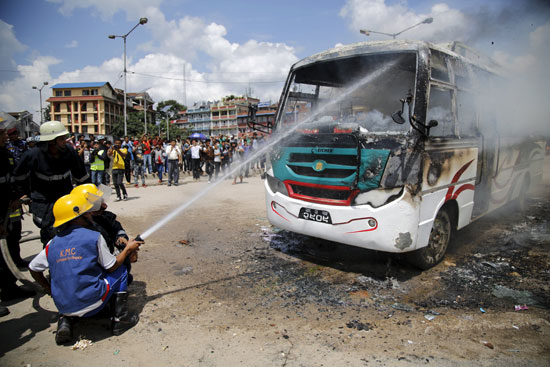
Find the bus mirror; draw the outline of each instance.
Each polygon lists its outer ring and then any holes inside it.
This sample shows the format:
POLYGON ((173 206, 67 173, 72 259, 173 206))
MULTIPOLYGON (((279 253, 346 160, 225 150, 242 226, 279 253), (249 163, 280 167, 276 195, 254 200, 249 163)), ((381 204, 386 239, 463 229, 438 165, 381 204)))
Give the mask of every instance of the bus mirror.
POLYGON ((391 115, 394 122, 398 124, 404 124, 405 122, 405 120, 402 115, 402 111, 401 110, 397 110, 391 115))
POLYGON ((428 128, 432 128, 438 126, 438 122, 435 120, 430 120, 428 124, 428 128))

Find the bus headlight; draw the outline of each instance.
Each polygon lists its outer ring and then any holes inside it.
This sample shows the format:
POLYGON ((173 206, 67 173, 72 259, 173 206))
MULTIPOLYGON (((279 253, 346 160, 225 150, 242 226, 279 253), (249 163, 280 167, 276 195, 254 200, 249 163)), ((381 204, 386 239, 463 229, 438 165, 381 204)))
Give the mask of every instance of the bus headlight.
POLYGON ((389 203, 399 198, 403 193, 403 187, 398 187, 391 189, 375 189, 365 192, 359 194, 355 197, 352 205, 362 205, 367 204, 374 208, 377 208, 384 205, 389 203))
POLYGON ((280 193, 284 195, 288 196, 288 192, 284 183, 280 180, 276 178, 269 174, 266 175, 267 179, 267 182, 270 189, 275 193, 279 192, 280 193))

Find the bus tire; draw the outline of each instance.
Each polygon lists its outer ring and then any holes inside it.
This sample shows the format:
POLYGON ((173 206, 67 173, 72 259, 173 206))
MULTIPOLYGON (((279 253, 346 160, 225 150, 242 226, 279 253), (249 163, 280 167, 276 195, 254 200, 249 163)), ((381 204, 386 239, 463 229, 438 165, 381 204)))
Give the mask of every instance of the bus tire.
POLYGON ((452 230, 452 226, 450 217, 446 209, 442 208, 438 213, 434 221, 427 246, 423 248, 414 251, 408 254, 408 261, 413 265, 421 269, 426 270, 438 264, 444 257, 450 241, 452 230))

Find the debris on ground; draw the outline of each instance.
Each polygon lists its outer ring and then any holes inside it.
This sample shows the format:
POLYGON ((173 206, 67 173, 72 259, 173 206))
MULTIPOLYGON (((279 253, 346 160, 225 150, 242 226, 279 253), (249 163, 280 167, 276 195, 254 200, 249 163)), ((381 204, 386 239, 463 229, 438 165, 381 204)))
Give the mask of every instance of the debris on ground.
POLYGON ((531 304, 529 305, 537 304, 537 301, 533 297, 532 293, 528 291, 521 291, 509 288, 505 286, 499 285, 494 285, 492 293, 496 298, 505 298, 510 299, 522 304, 531 304))
POLYGON ((188 266, 182 268, 176 267, 172 268, 175 270, 177 270, 173 273, 175 276, 179 276, 189 274, 192 272, 193 268, 194 267, 188 266))
POLYGON ((73 350, 83 350, 87 348, 89 346, 93 344, 93 343, 91 340, 87 339, 80 339, 70 348, 73 350))
POLYGON ((527 305, 515 305, 514 307, 515 311, 527 310, 529 309, 527 305))
POLYGON ((190 245, 190 241, 186 240, 180 240, 179 243, 183 245, 190 245))
POLYGON ((346 326, 351 329, 356 329, 360 331, 365 330, 363 331, 368 331, 373 329, 373 325, 367 322, 364 323, 359 321, 360 320, 353 320, 347 323, 346 322, 346 326))
POLYGON ((490 349, 494 349, 494 345, 491 343, 487 341, 481 341, 481 343, 485 346, 490 349))

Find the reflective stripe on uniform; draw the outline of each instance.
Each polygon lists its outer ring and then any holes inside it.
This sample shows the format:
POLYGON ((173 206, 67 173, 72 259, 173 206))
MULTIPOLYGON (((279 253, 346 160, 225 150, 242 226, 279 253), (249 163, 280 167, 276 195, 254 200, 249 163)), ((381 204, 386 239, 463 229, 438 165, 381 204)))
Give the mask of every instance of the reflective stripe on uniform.
POLYGON ((89 178, 90 177, 88 173, 86 173, 83 177, 79 179, 75 178, 73 179, 79 183, 83 182, 89 178))
POLYGON ((8 174, 4 176, 0 176, 0 183, 6 183, 11 181, 10 179, 10 175, 8 174))
POLYGON ((26 179, 30 174, 30 172, 27 172, 27 173, 17 176, 12 177, 12 180, 17 181, 22 181, 26 179))
POLYGON ((60 175, 45 175, 38 172, 34 172, 36 176, 42 180, 47 181, 57 181, 65 179, 69 177, 71 173, 70 170, 60 175))
POLYGON ((21 215, 21 210, 19 209, 15 209, 17 210, 12 211, 9 216, 10 218, 14 218, 22 216, 21 215))
POLYGON ((104 151, 105 150, 100 150, 94 158, 95 159, 91 162, 90 169, 96 171, 94 170, 98 170, 102 171, 105 169, 105 165, 104 161, 99 158, 99 155, 102 155, 104 151))

